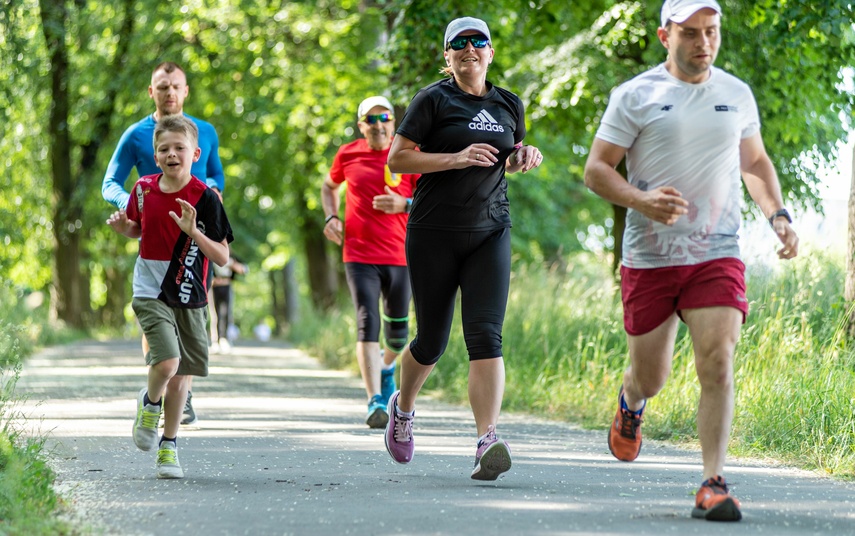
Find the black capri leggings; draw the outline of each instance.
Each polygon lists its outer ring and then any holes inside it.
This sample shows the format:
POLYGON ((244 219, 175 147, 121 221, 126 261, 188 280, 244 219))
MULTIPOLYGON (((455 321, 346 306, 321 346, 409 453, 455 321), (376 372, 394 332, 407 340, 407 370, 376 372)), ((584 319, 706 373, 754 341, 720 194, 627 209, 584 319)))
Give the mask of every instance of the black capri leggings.
POLYGON ((417 323, 417 334, 410 347, 414 359, 422 365, 435 364, 447 347, 458 287, 461 292, 461 311, 464 336, 470 360, 475 360, 502 357, 502 331, 509 290, 511 249, 509 228, 487 231, 466 232, 410 228, 407 233, 406 248, 417 323))
POLYGON ((408 339, 409 306, 411 295, 407 266, 380 265, 348 262, 344 264, 346 277, 356 311, 358 342, 378 342, 381 319, 379 308, 379 301, 382 293, 384 313, 382 317, 386 347, 397 353, 403 350, 408 339))

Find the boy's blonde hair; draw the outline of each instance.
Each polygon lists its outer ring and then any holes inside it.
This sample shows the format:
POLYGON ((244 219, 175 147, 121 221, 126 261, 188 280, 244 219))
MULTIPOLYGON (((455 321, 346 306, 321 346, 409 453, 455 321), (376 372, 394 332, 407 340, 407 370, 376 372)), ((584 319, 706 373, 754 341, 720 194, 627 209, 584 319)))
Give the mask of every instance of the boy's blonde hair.
POLYGON ((194 149, 198 146, 198 128, 196 124, 182 114, 170 114, 162 117, 157 121, 153 137, 155 147, 158 139, 164 132, 170 132, 184 134, 190 141, 194 149))

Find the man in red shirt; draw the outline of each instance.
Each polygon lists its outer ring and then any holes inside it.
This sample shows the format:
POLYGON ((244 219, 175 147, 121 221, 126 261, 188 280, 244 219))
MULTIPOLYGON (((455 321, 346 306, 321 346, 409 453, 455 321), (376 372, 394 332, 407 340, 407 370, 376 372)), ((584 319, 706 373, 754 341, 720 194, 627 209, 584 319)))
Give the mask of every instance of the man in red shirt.
POLYGON ((360 103, 357 115, 359 129, 364 137, 342 146, 335 156, 330 171, 321 188, 321 198, 325 216, 324 234, 330 241, 343 246, 343 261, 357 316, 358 335, 356 353, 369 401, 366 423, 371 428, 385 428, 388 421, 387 402, 396 389, 394 374, 396 359, 408 340, 408 321, 411 292, 405 254, 406 226, 416 180, 419 175, 391 173, 386 163, 395 128, 394 110, 390 102, 383 96, 371 96, 360 103), (344 223, 339 216, 339 187, 347 181, 344 223), (381 320, 384 328, 385 351, 380 349, 379 336, 381 320), (384 312, 381 318, 379 302, 382 295, 384 312))

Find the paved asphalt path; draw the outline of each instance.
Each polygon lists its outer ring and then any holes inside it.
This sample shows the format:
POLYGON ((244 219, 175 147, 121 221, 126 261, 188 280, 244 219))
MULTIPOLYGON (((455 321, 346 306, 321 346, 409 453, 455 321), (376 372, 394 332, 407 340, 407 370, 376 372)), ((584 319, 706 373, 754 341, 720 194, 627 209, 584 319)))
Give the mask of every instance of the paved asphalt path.
POLYGON ((146 378, 138 341, 89 342, 47 349, 29 360, 18 384, 18 393, 28 397, 18 408, 32 432, 46 435, 59 490, 68 498, 80 520, 104 535, 303 535, 466 534, 549 535, 818 534, 855 535, 855 484, 837 482, 806 472, 749 461, 733 461, 726 471, 732 489, 743 504, 744 518, 741 523, 711 523, 689 517, 701 471, 699 454, 648 440, 635 463, 617 462, 608 453, 605 433, 519 415, 503 415, 500 432, 513 448, 513 469, 495 482, 476 482, 469 478, 474 456, 474 424, 469 409, 422 397, 417 407, 414 460, 408 465, 396 465, 385 451, 382 433, 364 426, 365 406, 361 382, 350 373, 326 370, 302 352, 282 344, 237 346, 232 354, 212 356, 210 377, 197 379, 193 396, 199 424, 181 429, 178 456, 187 476, 182 480, 164 481, 155 479, 155 453, 138 451, 130 438, 137 392, 146 378))

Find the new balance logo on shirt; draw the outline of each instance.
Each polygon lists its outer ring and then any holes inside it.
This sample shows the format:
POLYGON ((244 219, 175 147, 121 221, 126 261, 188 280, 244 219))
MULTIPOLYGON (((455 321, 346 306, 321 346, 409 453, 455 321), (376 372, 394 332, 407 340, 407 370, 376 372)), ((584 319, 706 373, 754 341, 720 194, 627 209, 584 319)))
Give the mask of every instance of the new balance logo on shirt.
POLYGON ((662 111, 670 111, 672 108, 673 110, 673 105, 666 105, 661 108, 662 111))
POLYGON ((487 111, 482 109, 472 120, 469 124, 469 128, 473 130, 500 132, 504 132, 503 126, 498 123, 487 111))

